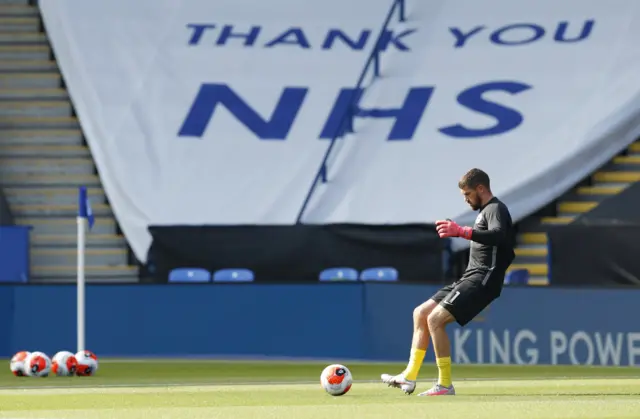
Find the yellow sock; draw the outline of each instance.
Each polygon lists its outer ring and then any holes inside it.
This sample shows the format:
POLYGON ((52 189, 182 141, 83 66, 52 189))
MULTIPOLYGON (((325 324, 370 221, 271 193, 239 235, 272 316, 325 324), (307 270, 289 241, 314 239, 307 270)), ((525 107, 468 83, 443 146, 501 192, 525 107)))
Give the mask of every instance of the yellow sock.
POLYGON ((438 383, 443 386, 448 387, 452 386, 451 369, 451 357, 445 357, 443 358, 437 358, 436 361, 439 371, 439 378, 438 383))
POLYGON ((415 348, 412 348, 410 354, 410 359, 408 364, 404 372, 406 380, 416 381, 418 374, 423 362, 426 352, 427 351, 415 348))

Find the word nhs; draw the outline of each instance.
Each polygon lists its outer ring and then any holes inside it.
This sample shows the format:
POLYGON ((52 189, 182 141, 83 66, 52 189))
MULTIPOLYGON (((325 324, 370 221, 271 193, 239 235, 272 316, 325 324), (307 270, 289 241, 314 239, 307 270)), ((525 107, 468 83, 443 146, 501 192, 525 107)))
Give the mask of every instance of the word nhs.
MULTIPOLYGON (((293 27, 275 32, 266 30, 257 25, 240 28, 229 25, 203 24, 190 23, 186 25, 189 32, 188 37, 188 45, 192 46, 209 45, 225 46, 229 44, 250 47, 260 46, 265 48, 288 47, 295 47, 303 49, 315 49, 330 50, 336 48, 346 48, 358 51, 373 46, 379 33, 368 29, 355 30, 347 32, 337 28, 331 28, 326 31, 306 31, 299 27, 293 27)), ((391 47, 401 51, 410 51, 405 38, 416 31, 416 29, 407 29, 397 33, 392 30, 384 30, 379 39, 378 49, 384 51, 391 47)))
MULTIPOLYGON (((178 136, 201 138, 219 108, 224 107, 231 115, 256 137, 262 140, 286 140, 310 92, 309 87, 285 87, 279 98, 265 98, 263 93, 257 97, 261 102, 276 103, 270 110, 271 116, 266 119, 228 85, 209 83, 201 86, 179 130, 178 136)), ((324 117, 324 124, 319 128, 319 139, 333 139, 351 131, 351 121, 354 117, 365 118, 381 118, 393 121, 387 140, 411 140, 422 118, 436 88, 432 86, 423 86, 409 89, 403 102, 396 107, 374 108, 364 108, 359 103, 364 89, 344 88, 339 91, 330 109, 323 109, 316 106, 308 107, 308 114, 315 120, 324 117)), ((484 95, 494 93, 504 93, 515 95, 530 89, 530 85, 514 81, 494 81, 471 86, 458 93, 456 98, 459 105, 471 111, 487 116, 489 121, 486 125, 466 125, 461 122, 437 128, 440 133, 453 138, 476 138, 502 134, 517 128, 524 119, 519 111, 494 101, 486 99, 484 95)), ((229 127, 229 119, 217 119, 216 123, 229 127)), ((326 91, 322 89, 313 93, 327 95, 326 91)))

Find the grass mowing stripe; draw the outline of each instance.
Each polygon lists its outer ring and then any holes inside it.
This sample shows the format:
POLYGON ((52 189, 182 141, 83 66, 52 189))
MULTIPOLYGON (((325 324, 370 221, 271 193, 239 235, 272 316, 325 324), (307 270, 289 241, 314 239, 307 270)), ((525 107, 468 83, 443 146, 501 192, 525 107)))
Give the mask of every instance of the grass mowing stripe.
MULTIPOLYGON (((3 392, 14 391, 66 390, 73 389, 83 390, 92 389, 144 388, 187 387, 196 387, 200 386, 209 387, 242 386, 257 386, 264 385, 268 386, 287 385, 312 385, 316 384, 320 385, 320 381, 300 380, 274 380, 270 381, 226 381, 174 382, 150 383, 125 383, 119 384, 115 383, 99 384, 101 383, 82 385, 52 385, 33 387, 35 386, 0 386, 0 396, 3 392)), ((464 378, 453 381, 462 383, 477 382, 525 382, 533 380, 560 380, 564 381, 577 380, 634 380, 638 378, 621 376, 600 376, 596 377, 592 376, 568 376, 548 377, 528 377, 492 378, 483 377, 473 378, 464 378)), ((384 384, 379 380, 353 380, 354 384, 384 384)), ((416 381, 420 384, 435 382, 435 379, 424 379, 416 381)), ((91 380, 86 378, 82 378, 82 380, 91 380)))
MULTIPOLYGON (((294 384, 285 386, 252 383, 247 386, 204 386, 197 388, 160 386, 147 388, 109 389, 104 388, 56 390, 44 388, 34 391, 19 391, 0 393, 0 418, 103 419, 147 419, 154 417, 165 419, 210 419, 219 418, 250 419, 281 417, 301 419, 350 419, 354 418, 385 419, 392 417, 445 417, 451 419, 494 419, 498 418, 539 419, 638 419, 640 379, 611 381, 606 379, 555 381, 544 379, 538 380, 512 381, 505 380, 487 385, 486 380, 460 383, 457 397, 438 398, 408 397, 396 389, 390 389, 381 384, 358 384, 345 397, 331 397, 324 393, 318 383, 311 385, 294 384)), ((81 381, 85 383, 97 382, 90 379, 81 381)))
MULTIPOLYGON (((217 385, 222 386, 256 384, 314 384, 319 382, 319 374, 327 364, 280 362, 251 362, 241 361, 235 362, 182 360, 178 362, 155 362, 121 363, 111 358, 108 362, 102 363, 95 377, 51 377, 39 379, 14 377, 7 371, 5 375, 0 375, 0 390, 5 389, 94 387, 105 388, 169 386, 196 386, 217 385)), ((563 366, 534 366, 474 365, 460 364, 453 367, 453 377, 455 382, 509 380, 518 381, 534 379, 551 380, 602 378, 613 380, 625 377, 636 378, 640 376, 638 368, 563 366)), ((380 383, 380 373, 394 373, 400 371, 401 363, 388 364, 356 363, 347 365, 356 379, 356 383, 380 383)), ((432 382, 437 375, 437 368, 432 364, 424 364, 420 377, 426 382, 432 382)))

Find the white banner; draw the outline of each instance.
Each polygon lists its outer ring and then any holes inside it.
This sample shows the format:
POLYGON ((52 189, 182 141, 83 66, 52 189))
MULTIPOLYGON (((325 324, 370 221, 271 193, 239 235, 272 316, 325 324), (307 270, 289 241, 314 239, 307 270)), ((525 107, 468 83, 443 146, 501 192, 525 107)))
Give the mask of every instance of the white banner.
MULTIPOLYGON (((212 224, 293 224, 325 152, 391 4, 391 0, 256 1, 252 0, 112 0, 108 1, 58 0, 41 2, 45 24, 115 214, 139 259, 145 260, 149 241, 147 225, 212 224)), ((449 217, 468 224, 475 218, 457 190, 457 181, 469 168, 480 167, 490 174, 494 193, 508 203, 517 221, 559 196, 626 146, 640 134, 640 49, 640 1, 620 0, 614 5, 598 0, 535 1, 407 0, 408 21, 383 33, 382 76, 361 95, 355 134, 342 138, 329 163, 329 183, 318 186, 303 217, 304 222, 415 223, 449 217)))
MULTIPOLYGON (((256 0, 111 0, 107 1, 57 0, 41 2, 44 22, 114 212, 137 257, 144 262, 150 241, 147 225, 252 224, 294 224, 329 143, 318 138, 325 129, 325 120, 342 88, 355 85, 390 7, 390 0, 343 1, 256 0)), ((394 49, 393 39, 385 41, 394 49)))
POLYGON ((377 223, 429 222, 449 217, 470 225, 477 216, 464 203, 456 182, 473 166, 483 169, 491 176, 493 192, 509 204, 513 217, 519 220, 552 201, 640 136, 640 51, 636 46, 640 35, 640 1, 617 1, 615 7, 598 0, 551 1, 472 0, 410 1, 408 22, 395 30, 420 27, 409 39, 414 54, 391 53, 383 59, 383 77, 364 93, 359 105, 363 110, 396 111, 394 118, 356 118, 356 134, 347 137, 329 168, 331 182, 320 186, 305 214, 304 221, 317 223, 340 222, 377 223), (406 99, 413 104, 400 111, 406 99))

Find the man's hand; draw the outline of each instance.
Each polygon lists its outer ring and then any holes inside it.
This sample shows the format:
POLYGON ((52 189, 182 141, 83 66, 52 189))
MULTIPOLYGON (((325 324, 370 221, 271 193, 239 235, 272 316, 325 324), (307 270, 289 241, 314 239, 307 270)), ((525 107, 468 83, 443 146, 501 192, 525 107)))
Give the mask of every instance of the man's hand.
POLYGON ((436 228, 438 233, 441 238, 452 237, 462 237, 468 240, 472 239, 471 238, 472 232, 472 227, 462 227, 458 225, 458 224, 451 220, 436 220, 436 228))

